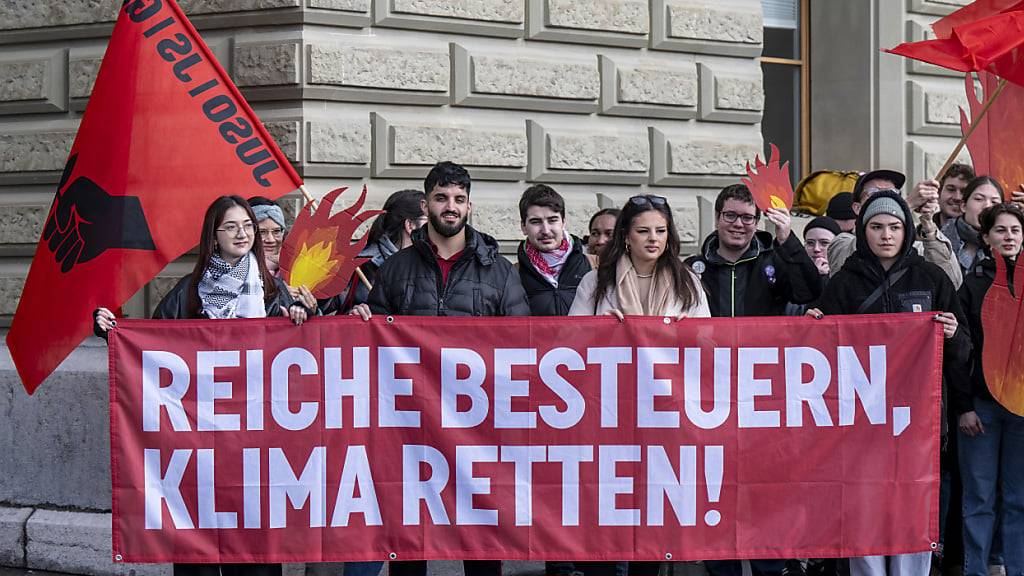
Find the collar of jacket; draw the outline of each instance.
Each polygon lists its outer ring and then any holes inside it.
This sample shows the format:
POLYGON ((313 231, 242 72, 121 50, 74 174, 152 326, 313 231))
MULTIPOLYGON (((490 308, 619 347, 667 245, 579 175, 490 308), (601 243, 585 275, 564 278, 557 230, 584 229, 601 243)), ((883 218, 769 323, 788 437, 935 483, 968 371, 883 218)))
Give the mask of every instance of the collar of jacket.
POLYGON ((748 249, 736 262, 730 262, 724 259, 717 251, 719 244, 719 239, 717 231, 709 235, 705 241, 702 248, 703 257, 709 264, 724 266, 733 266, 758 257, 763 253, 769 252, 773 250, 773 237, 768 231, 756 231, 748 249))
POLYGON ((387 236, 383 236, 375 242, 369 244, 359 253, 358 257, 370 259, 371 263, 378 267, 380 267, 386 259, 398 252, 399 250, 387 236))
MULTIPOLYGON (((486 266, 493 264, 499 256, 497 240, 488 235, 477 231, 467 224, 464 228, 466 235, 466 245, 461 254, 460 261, 464 260, 470 257, 475 257, 480 264, 486 266)), ((422 258, 431 261, 437 260, 428 236, 427 229, 429 223, 414 231, 412 235, 413 245, 422 258)))

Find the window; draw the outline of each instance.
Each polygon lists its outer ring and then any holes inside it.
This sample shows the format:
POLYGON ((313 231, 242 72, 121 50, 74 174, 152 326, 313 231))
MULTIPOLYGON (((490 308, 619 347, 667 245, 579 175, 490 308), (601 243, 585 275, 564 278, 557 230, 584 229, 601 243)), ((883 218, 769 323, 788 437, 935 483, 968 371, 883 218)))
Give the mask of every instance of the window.
POLYGON ((764 80, 765 101, 762 123, 762 131, 766 156, 771 142, 777 145, 784 160, 789 160, 791 175, 795 185, 810 167, 809 127, 809 47, 808 23, 809 0, 762 0, 764 15, 764 40, 761 60, 764 80))

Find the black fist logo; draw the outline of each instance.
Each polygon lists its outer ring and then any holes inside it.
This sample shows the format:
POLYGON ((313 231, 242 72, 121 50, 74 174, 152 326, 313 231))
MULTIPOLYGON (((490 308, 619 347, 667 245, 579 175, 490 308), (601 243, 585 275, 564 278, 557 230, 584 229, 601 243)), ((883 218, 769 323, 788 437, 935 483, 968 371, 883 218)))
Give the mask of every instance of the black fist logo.
POLYGON ((44 228, 43 237, 64 273, 69 272, 75 265, 94 259, 108 249, 123 249, 156 250, 139 198, 130 196, 112 196, 88 177, 79 177, 66 187, 77 160, 77 153, 69 158, 58 186, 58 197, 44 228))

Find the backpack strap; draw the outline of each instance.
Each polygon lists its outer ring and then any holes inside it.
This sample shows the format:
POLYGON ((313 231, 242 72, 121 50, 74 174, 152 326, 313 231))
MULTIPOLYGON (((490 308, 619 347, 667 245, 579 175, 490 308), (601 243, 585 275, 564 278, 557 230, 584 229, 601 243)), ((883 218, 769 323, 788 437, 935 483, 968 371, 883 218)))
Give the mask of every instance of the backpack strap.
POLYGON ((908 268, 903 268, 885 279, 861 304, 857 309, 856 314, 862 314, 873 305, 888 288, 899 280, 907 272, 908 268))

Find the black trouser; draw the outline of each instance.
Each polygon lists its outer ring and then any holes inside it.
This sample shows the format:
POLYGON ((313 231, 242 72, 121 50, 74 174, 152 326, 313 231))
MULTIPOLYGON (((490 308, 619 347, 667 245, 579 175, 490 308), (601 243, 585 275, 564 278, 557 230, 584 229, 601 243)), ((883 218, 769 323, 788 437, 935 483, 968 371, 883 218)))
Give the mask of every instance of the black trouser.
POLYGON ((173 576, 281 576, 282 568, 280 564, 173 564, 173 576))
MULTIPOLYGON (((708 572, 712 576, 741 576, 742 572, 742 564, 740 560, 719 560, 717 561, 705 561, 704 564, 708 572)), ((785 564, 785 560, 750 560, 749 562, 753 576, 780 576, 785 564)))
MULTIPOLYGON (((464 576, 501 576, 501 560, 464 560, 463 564, 464 576)), ((426 576, 427 568, 427 561, 394 561, 389 563, 389 576, 426 576)))

